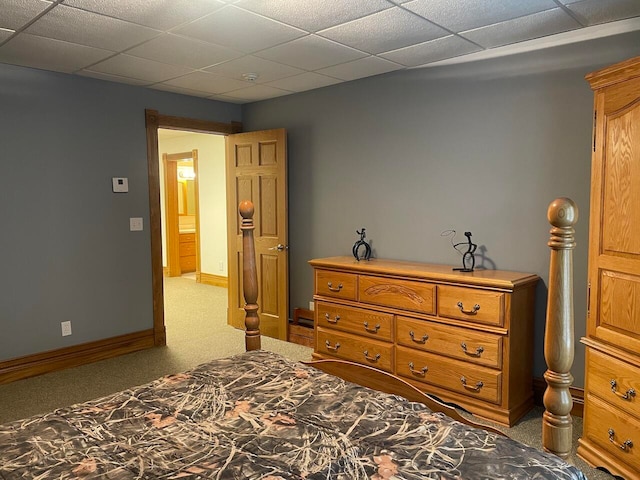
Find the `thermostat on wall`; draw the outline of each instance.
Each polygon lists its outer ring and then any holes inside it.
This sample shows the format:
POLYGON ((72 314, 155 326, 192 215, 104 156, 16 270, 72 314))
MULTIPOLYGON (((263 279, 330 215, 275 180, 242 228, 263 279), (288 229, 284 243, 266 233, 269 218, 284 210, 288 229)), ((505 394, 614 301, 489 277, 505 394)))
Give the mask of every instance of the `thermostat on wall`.
POLYGON ((114 193, 124 193, 128 192, 128 178, 122 177, 113 177, 112 180, 112 188, 114 193))

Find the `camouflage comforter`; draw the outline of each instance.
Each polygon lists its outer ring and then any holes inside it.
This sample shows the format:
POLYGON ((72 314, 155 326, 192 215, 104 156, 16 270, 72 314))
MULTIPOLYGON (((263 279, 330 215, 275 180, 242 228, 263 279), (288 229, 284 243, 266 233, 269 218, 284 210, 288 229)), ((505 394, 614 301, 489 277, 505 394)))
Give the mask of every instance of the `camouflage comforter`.
POLYGON ((63 479, 159 479, 342 479, 584 479, 583 474, 559 459, 510 440, 454 422, 441 414, 432 413, 422 405, 359 387, 271 353, 259 351, 213 361, 187 372, 161 378, 153 382, 97 400, 0 426, 0 479, 63 479))

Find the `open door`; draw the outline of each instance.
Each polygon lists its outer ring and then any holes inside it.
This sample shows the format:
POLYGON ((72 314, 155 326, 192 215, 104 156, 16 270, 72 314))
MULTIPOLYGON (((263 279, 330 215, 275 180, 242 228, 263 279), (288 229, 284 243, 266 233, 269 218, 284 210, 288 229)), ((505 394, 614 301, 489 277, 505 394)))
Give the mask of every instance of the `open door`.
POLYGON ((286 132, 282 129, 227 135, 227 172, 228 266, 229 282, 228 323, 244 330, 244 300, 242 292, 242 235, 240 229, 241 219, 237 209, 241 200, 250 200, 254 203, 255 247, 259 291, 258 298, 261 334, 286 341, 288 321, 288 251, 286 155, 286 132))

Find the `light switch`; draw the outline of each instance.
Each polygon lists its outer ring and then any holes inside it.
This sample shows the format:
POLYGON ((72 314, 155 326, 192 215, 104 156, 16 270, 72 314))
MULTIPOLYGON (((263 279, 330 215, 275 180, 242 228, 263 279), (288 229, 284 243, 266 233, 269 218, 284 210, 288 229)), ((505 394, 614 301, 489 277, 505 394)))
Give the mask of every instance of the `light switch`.
POLYGON ((130 231, 142 231, 143 229, 143 218, 139 217, 131 217, 130 220, 130 231))
POLYGON ((112 188, 114 193, 124 193, 128 192, 128 178, 122 177, 113 177, 112 180, 112 188))

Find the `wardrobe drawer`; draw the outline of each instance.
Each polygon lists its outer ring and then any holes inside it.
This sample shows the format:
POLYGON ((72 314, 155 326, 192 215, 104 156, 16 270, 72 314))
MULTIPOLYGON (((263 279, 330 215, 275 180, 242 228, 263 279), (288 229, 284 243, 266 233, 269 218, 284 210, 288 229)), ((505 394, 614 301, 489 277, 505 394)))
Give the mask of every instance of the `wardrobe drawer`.
POLYGON ((471 322, 499 326, 503 326, 505 313, 505 293, 497 292, 462 287, 448 286, 438 286, 438 315, 444 317, 452 318, 471 322))
POLYGON ((353 333, 377 339, 391 341, 392 339, 392 327, 393 315, 363 309, 347 307, 324 302, 318 300, 315 307, 317 318, 316 322, 319 327, 335 329, 353 333))
POLYGON ((316 294, 326 296, 351 300, 356 300, 358 275, 354 274, 324 270, 316 269, 315 280, 316 294))
POLYGON ((428 314, 435 314, 435 285, 423 282, 371 276, 363 275, 359 275, 359 300, 366 303, 388 307, 396 308, 428 314))
POLYGON ((481 365, 497 368, 502 367, 502 336, 451 326, 399 316, 396 320, 396 342, 400 344, 425 351, 442 354, 481 365))
POLYGON ((476 398, 497 404, 501 402, 501 385, 502 373, 499 371, 457 360, 445 358, 439 355, 398 346, 396 352, 396 373, 401 376, 447 389, 466 396, 476 398))
POLYGON ((640 418, 640 369, 591 348, 587 348, 586 366, 588 392, 598 396, 604 400, 640 418))
POLYGON ((587 417, 585 417, 583 435, 593 442, 598 444, 604 450, 618 459, 626 465, 630 465, 635 469, 640 471, 640 421, 635 418, 592 395, 587 395, 587 417), (624 443, 628 441, 632 444, 624 443))
POLYGON ((337 332, 334 330, 329 330, 318 328, 316 338, 316 352, 348 360, 375 367, 390 372, 393 370, 393 344, 386 343, 346 333, 337 332))

